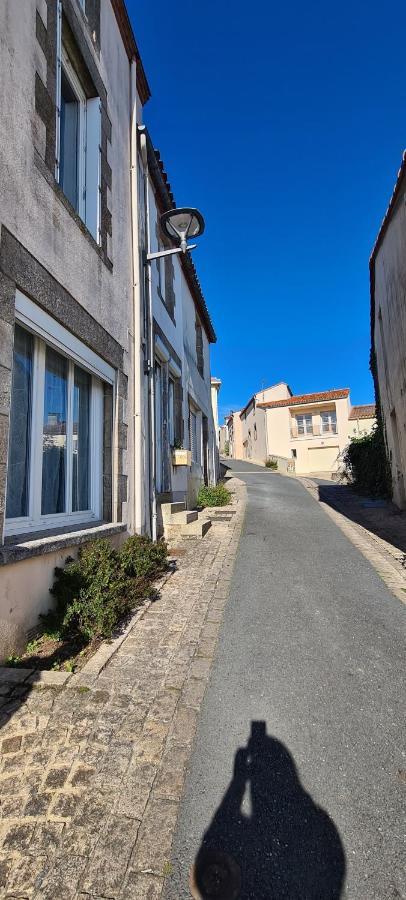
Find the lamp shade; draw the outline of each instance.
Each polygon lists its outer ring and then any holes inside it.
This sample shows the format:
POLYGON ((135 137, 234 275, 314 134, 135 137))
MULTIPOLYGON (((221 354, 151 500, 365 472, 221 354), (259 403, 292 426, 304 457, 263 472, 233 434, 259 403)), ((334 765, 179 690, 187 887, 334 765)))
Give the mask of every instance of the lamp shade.
POLYGON ((188 238, 195 238, 203 233, 205 225, 203 217, 197 209, 191 208, 180 208, 170 210, 164 213, 160 218, 160 222, 162 230, 171 241, 179 244, 185 250, 188 238))

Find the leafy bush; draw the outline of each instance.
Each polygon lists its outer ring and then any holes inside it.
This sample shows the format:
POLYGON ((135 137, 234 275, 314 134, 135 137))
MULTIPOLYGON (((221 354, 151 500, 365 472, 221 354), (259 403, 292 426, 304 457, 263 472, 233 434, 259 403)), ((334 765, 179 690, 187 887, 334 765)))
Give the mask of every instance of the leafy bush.
POLYGON ((392 494, 392 484, 390 467, 387 458, 382 427, 378 426, 370 434, 357 438, 353 438, 343 454, 344 474, 357 492, 374 497, 390 498, 392 494))
POLYGON ((265 463, 265 466, 273 470, 277 470, 278 468, 278 460, 272 457, 268 457, 265 463))
POLYGON ((165 544, 154 544, 149 538, 133 537, 127 540, 120 551, 115 550, 107 540, 99 539, 81 549, 77 560, 68 559, 65 568, 55 568, 56 579, 51 591, 56 601, 56 608, 42 618, 44 626, 58 632, 62 639, 76 635, 88 642, 96 637, 109 638, 120 620, 144 599, 148 592, 150 581, 165 568, 167 549, 165 544))
POLYGON ((220 507, 230 504, 231 492, 221 483, 214 486, 202 486, 199 491, 197 499, 197 505, 201 507, 220 507))
POLYGON ((146 536, 135 535, 127 539, 120 552, 120 558, 122 569, 127 576, 139 578, 148 578, 153 577, 166 568, 168 552, 167 545, 163 542, 154 543, 150 538, 146 536))

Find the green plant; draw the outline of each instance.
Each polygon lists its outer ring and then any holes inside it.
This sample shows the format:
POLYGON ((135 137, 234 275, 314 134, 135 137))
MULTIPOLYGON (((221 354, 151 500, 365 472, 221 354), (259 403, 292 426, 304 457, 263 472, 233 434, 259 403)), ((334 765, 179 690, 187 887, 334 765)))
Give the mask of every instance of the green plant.
POLYGON ((378 425, 370 434, 357 438, 353 438, 343 454, 344 474, 349 482, 357 492, 374 497, 390 498, 392 494, 392 486, 391 471, 387 458, 382 426, 378 425))
POLYGON ((6 666, 11 667, 13 667, 17 665, 21 662, 21 657, 13 653, 6 658, 6 666))
POLYGON ((266 460, 265 465, 266 467, 271 469, 275 471, 278 469, 278 462, 276 458, 272 457, 268 457, 266 460))
POLYGON ((126 575, 132 578, 152 578, 166 569, 167 563, 168 549, 165 543, 160 541, 155 543, 147 536, 135 535, 127 539, 120 552, 120 560, 123 571, 126 575))
POLYGON ((224 448, 224 455, 228 457, 229 456, 230 448, 229 441, 225 441, 224 448))
POLYGON ((25 650, 25 655, 31 656, 36 654, 41 644, 41 640, 42 639, 38 638, 28 642, 26 647, 25 650))
POLYGON ((197 505, 201 507, 219 507, 227 505, 230 503, 231 496, 231 492, 226 488, 224 484, 220 483, 214 486, 202 486, 199 491, 197 499, 197 505))
POLYGON ((151 592, 150 583, 154 577, 166 568, 168 551, 165 542, 155 543, 148 537, 135 536, 128 539, 119 551, 115 550, 107 540, 99 539, 81 549, 77 560, 67 559, 65 568, 55 568, 55 581, 51 590, 56 602, 55 608, 42 618, 45 630, 63 640, 76 638, 82 646, 95 638, 111 638, 117 624, 151 592))

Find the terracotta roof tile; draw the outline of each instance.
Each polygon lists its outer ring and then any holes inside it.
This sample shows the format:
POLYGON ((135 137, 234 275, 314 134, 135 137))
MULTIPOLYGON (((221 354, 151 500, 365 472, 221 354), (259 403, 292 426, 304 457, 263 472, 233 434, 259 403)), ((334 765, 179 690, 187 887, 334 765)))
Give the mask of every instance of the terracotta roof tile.
POLYGON ((348 397, 350 392, 348 388, 344 389, 340 389, 327 391, 323 392, 292 396, 286 399, 273 401, 266 401, 262 403, 257 403, 257 407, 268 408, 288 407, 296 405, 305 405, 310 403, 323 402, 340 399, 348 397))
POLYGON ((375 404, 370 404, 366 405, 361 405, 352 407, 349 417, 350 420, 362 419, 366 419, 375 417, 376 411, 375 404))

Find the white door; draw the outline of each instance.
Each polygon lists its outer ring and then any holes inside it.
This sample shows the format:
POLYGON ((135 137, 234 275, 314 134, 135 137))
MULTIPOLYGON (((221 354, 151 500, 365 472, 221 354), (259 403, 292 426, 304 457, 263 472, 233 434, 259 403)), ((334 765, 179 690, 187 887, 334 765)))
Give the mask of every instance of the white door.
POLYGON ((160 365, 157 361, 155 364, 155 427, 156 433, 155 437, 156 469, 156 492, 159 493, 162 491, 162 454, 163 450, 162 429, 162 370, 160 365))

